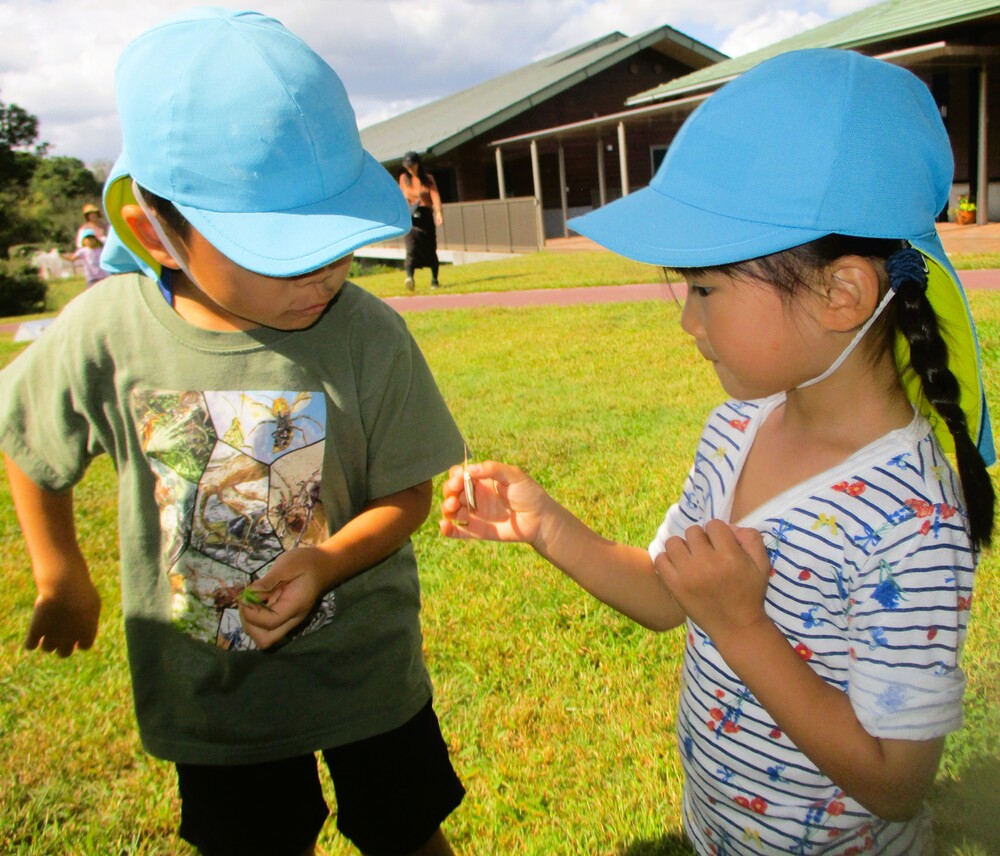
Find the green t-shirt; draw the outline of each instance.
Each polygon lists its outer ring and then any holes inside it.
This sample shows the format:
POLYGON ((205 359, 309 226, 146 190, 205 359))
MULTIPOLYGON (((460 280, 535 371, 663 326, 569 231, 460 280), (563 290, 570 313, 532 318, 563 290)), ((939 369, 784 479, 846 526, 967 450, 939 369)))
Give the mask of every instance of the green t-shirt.
POLYGON ((118 470, 123 606, 136 712, 143 744, 153 754, 173 761, 208 764, 254 763, 336 746, 398 727, 430 698, 430 682, 422 659, 417 568, 411 543, 326 594, 295 636, 275 650, 260 652, 242 631, 235 599, 246 584, 264 574, 280 552, 320 541, 355 517, 366 502, 425 481, 462 459, 463 441, 417 346, 399 315, 378 299, 348 282, 322 319, 307 331, 213 332, 190 326, 165 302, 155 282, 136 275, 112 277, 74 300, 40 338, 0 374, 0 445, 37 484, 56 492, 72 488, 97 454, 110 453, 118 470))

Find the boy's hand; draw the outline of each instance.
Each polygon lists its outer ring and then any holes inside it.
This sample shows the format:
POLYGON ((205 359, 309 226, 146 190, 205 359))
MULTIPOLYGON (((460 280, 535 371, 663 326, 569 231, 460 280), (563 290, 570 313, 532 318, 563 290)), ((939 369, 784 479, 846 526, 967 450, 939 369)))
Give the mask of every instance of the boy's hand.
POLYGON ((101 604, 100 596, 84 568, 82 573, 54 575, 58 578, 58 585, 50 590, 41 588, 35 602, 32 618, 25 641, 25 648, 29 650, 40 648, 46 652, 55 652, 61 657, 68 657, 77 648, 84 650, 92 647, 97 634, 101 604))
POLYGON ((737 632, 768 619, 764 609, 764 601, 770 574, 770 561, 759 532, 755 529, 732 527, 721 520, 710 520, 703 528, 695 526, 686 529, 684 538, 672 537, 666 543, 664 553, 657 557, 654 565, 656 573, 691 619, 718 645, 722 634, 737 632))
POLYGON ((474 491, 476 509, 472 509, 465 493, 465 482, 462 465, 452 467, 442 487, 443 500, 440 507, 442 516, 438 526, 442 534, 454 538, 535 543, 540 532, 543 514, 550 497, 537 483, 517 467, 492 461, 477 463, 466 467, 474 491))
POLYGON ((307 617, 324 590, 318 584, 319 577, 318 568, 328 558, 319 550, 312 547, 301 547, 283 553, 276 559, 268 573, 248 587, 255 603, 246 598, 240 599, 239 610, 244 630, 261 649, 269 648, 284 638, 307 617))

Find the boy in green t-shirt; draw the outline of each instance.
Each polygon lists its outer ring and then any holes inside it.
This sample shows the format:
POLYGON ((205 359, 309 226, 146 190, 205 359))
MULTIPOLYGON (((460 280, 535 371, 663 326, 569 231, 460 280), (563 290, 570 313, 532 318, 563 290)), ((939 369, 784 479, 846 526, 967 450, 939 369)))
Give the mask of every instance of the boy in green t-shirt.
POLYGON ((422 659, 417 572, 410 537, 430 512, 432 477, 461 459, 462 439, 415 343, 397 313, 346 280, 354 249, 407 231, 409 212, 396 183, 362 147, 346 92, 333 69, 281 24, 257 13, 194 9, 143 34, 124 50, 115 78, 124 148, 105 189, 105 207, 112 225, 103 263, 119 274, 73 301, 44 335, 0 374, 0 441, 39 592, 26 644, 66 656, 95 640, 101 603, 74 535, 72 490, 96 454, 109 453, 118 471, 123 601, 129 661, 141 738, 149 752, 176 763, 182 807, 181 835, 206 853, 310 854, 326 815, 314 752, 322 751, 336 785, 339 829, 365 853, 451 853, 439 826, 464 796, 432 709, 430 681, 422 659), (224 819, 247 814, 256 798, 267 799, 267 823, 231 824, 224 819))

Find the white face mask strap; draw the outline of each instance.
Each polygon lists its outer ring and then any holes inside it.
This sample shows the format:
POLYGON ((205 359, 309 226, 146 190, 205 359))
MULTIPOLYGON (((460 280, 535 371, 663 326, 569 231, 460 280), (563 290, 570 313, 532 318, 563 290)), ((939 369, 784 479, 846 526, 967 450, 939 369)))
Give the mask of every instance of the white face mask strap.
POLYGON ((890 287, 884 296, 873 314, 865 323, 831 366, 820 375, 796 386, 795 389, 802 389, 823 381, 835 372, 843 363, 853 351, 866 333, 882 313, 895 293, 895 287, 890 287))
POLYGON ((154 231, 166 250, 177 263, 181 270, 194 285, 200 288, 182 256, 166 233, 155 212, 144 198, 138 185, 133 179, 132 184, 133 196, 147 218, 154 231))

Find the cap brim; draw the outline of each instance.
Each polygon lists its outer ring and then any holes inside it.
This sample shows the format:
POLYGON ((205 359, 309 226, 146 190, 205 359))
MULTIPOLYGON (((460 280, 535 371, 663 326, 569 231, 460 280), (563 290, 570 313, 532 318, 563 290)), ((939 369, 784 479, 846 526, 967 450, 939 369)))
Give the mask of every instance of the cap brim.
POLYGON ((125 273, 139 271, 154 279, 159 279, 162 267, 149 254, 132 232, 122 216, 122 208, 128 204, 137 204, 132 189, 131 178, 125 156, 121 155, 113 166, 105 184, 104 195, 104 206, 111 227, 101 255, 101 266, 112 273, 125 273))
POLYGON ((174 203, 179 211, 214 247, 235 263, 251 271, 268 276, 283 277, 298 275, 324 266, 366 245, 402 236, 410 229, 411 219, 408 207, 396 181, 369 153, 365 152, 362 173, 350 187, 333 197, 304 207, 276 212, 215 212, 174 203))
POLYGON ((773 253, 822 237, 825 232, 757 223, 730 217, 682 203, 649 186, 586 214, 567 221, 570 228, 612 251, 640 262, 668 267, 701 267, 727 264, 773 253))
MULTIPOLYGON (((960 389, 959 403, 966 416, 969 432, 985 464, 989 466, 997 461, 991 422, 983 386, 980 351, 972 317, 961 281, 951 264, 937 234, 933 231, 917 238, 909 238, 909 243, 927 258, 928 276, 927 296, 939 321, 939 326, 948 348, 948 367, 957 379, 960 389)), ((919 380, 909 366, 909 347, 901 335, 897 340, 896 357, 909 397, 929 420, 942 447, 949 452, 954 452, 954 443, 950 432, 941 418, 920 392, 919 380)))

